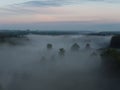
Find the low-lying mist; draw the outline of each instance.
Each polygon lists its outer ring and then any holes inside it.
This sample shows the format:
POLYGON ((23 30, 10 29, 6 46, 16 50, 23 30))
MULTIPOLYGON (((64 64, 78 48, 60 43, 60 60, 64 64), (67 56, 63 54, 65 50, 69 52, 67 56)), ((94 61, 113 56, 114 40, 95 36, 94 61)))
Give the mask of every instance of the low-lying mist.
MULTIPOLYGON (((83 35, 77 36, 44 36, 30 35, 26 37, 28 38, 16 39, 11 40, 15 42, 19 42, 21 43, 12 44, 8 43, 0 44, 0 90, 106 90, 106 88, 100 88, 103 81, 104 82, 109 82, 104 77, 102 71, 102 67, 100 53, 98 49, 103 48, 109 46, 110 41, 111 37, 95 36, 81 36, 83 35), (75 51, 71 50, 71 46, 75 44, 73 43, 77 43, 80 47, 78 51, 75 51), (65 54, 64 55, 60 55, 60 49, 63 48, 64 52, 61 52, 65 54), (52 44, 52 48, 50 49, 47 48, 47 44, 52 44), (90 45, 87 49, 86 45, 88 44, 90 45)), ((108 89, 109 84, 105 85, 108 89)))

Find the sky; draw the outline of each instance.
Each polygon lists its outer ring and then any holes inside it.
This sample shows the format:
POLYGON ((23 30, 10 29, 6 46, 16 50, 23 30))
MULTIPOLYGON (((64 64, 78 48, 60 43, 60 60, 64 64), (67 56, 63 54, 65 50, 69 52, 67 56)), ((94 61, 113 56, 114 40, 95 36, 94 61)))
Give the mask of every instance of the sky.
POLYGON ((120 0, 2 0, 0 3, 0 29, 21 29, 48 30, 99 30, 105 30, 103 31, 110 30, 120 30, 120 0))

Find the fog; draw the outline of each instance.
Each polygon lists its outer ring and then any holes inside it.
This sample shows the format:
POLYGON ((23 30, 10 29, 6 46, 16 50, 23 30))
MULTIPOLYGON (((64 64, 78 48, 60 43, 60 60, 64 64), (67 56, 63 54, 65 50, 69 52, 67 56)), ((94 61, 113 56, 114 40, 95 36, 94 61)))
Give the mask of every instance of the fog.
POLYGON ((6 43, 0 44, 0 90, 106 90, 106 89, 110 90, 111 87, 108 86, 112 83, 107 83, 110 82, 106 77, 103 72, 104 72, 101 61, 100 52, 98 49, 103 48, 109 46, 111 36, 82 36, 84 35, 74 36, 70 35, 66 36, 52 36, 28 35, 27 37, 14 39, 14 37, 11 41, 15 42, 15 44, 6 43), (73 51, 72 52, 71 47, 74 43, 77 43, 80 47, 79 51, 73 51), (65 52, 63 56, 62 57, 59 53, 59 49, 64 47, 65 52), (47 44, 52 44, 52 49, 47 49, 47 44), (90 43, 90 48, 86 48, 86 44, 90 43))

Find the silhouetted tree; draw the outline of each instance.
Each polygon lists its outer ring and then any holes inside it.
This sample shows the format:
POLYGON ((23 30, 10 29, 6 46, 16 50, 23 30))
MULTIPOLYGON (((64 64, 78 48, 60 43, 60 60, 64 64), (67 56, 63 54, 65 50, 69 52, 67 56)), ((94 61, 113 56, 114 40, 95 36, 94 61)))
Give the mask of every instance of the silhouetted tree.
POLYGON ((72 45, 71 50, 74 51, 78 51, 80 47, 77 43, 76 43, 72 45))
POLYGON ((110 43, 110 48, 119 48, 120 50, 120 35, 116 36, 113 36, 110 43))
POLYGON ((88 42, 86 45, 86 49, 89 49, 90 48, 90 44, 88 42))
POLYGON ((65 54, 65 49, 64 48, 60 48, 59 50, 59 54, 60 56, 64 56, 65 54))

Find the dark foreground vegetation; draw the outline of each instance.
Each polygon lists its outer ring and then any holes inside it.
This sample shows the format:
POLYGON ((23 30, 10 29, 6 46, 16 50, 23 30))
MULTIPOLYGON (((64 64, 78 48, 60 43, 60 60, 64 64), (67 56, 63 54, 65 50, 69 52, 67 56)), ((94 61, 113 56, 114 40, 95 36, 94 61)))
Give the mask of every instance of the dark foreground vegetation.
POLYGON ((120 48, 120 35, 115 35, 117 36, 113 36, 111 40, 110 47, 113 48, 117 48, 115 49, 120 48))
POLYGON ((101 56, 102 60, 101 58, 102 62, 101 64, 104 71, 103 72, 105 76, 106 74, 108 78, 120 78, 120 51, 117 50, 112 48, 107 48, 109 49, 105 49, 102 53, 101 56))
POLYGON ((105 49, 102 53, 101 56, 105 58, 110 62, 113 64, 114 61, 115 63, 120 65, 120 51, 116 49, 111 48, 107 48, 109 49, 105 49))
POLYGON ((29 31, 27 30, 23 31, 17 30, 11 30, 13 31, 5 30, 6 31, 3 30, 1 31, 0 32, 0 39, 8 38, 15 37, 22 37, 29 34, 29 31))
POLYGON ((29 33, 29 31, 23 31, 15 30, 17 31, 12 30, 14 31, 10 31, 4 30, 6 31, 0 31, 0 44, 4 44, 7 43, 11 45, 20 45, 21 43, 21 41, 25 40, 29 40, 27 37, 27 36, 29 33))
POLYGON ((102 59, 103 65, 104 63, 106 67, 111 68, 110 70, 113 71, 111 70, 116 71, 117 70, 120 74, 120 36, 116 35, 118 36, 113 36, 111 39, 110 46, 108 48, 104 49, 103 50, 101 54, 101 56, 103 60, 102 59))

